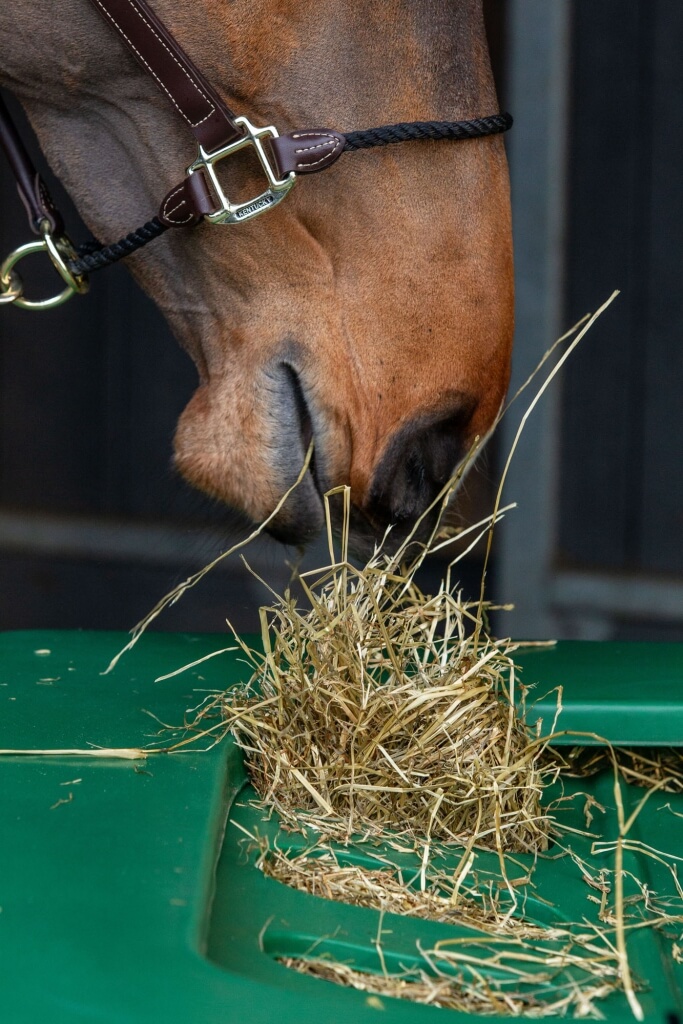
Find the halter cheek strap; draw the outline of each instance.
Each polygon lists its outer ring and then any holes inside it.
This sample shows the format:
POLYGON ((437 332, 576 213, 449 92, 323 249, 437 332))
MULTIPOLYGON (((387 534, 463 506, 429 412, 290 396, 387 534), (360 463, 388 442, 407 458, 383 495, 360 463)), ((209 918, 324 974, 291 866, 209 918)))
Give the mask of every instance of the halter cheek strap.
POLYGON ((257 127, 231 110, 145 0, 91 0, 92 4, 153 79, 191 131, 197 143, 197 154, 181 181, 163 198, 157 216, 116 243, 104 246, 92 240, 75 250, 63 232, 62 220, 31 161, 4 104, 0 99, 0 140, 16 178, 18 190, 28 214, 31 230, 42 238, 17 249, 0 265, 0 305, 12 302, 23 308, 50 308, 87 289, 87 274, 126 257, 170 228, 190 226, 203 219, 213 223, 236 224, 256 216, 283 200, 299 175, 316 173, 329 167, 346 151, 424 139, 472 139, 507 131, 513 123, 508 113, 465 121, 411 122, 343 134, 328 128, 303 129, 280 135, 274 126, 257 127), (233 202, 224 192, 214 165, 246 147, 252 148, 262 167, 266 189, 246 202, 233 202), (27 254, 45 250, 67 286, 60 295, 38 303, 22 296, 21 283, 13 267, 27 254))
POLYGON ((104 19, 116 32, 186 123, 198 143, 198 155, 183 181, 172 189, 161 203, 157 219, 167 227, 186 226, 204 217, 222 222, 244 220, 279 202, 289 190, 294 179, 290 175, 321 170, 330 165, 342 152, 345 137, 328 129, 299 132, 280 138, 274 128, 257 129, 231 110, 144 0, 90 0, 104 19), (216 163, 248 145, 254 147, 264 171, 269 189, 248 203, 232 205, 222 192, 214 167, 216 163), (267 139, 271 144, 271 155, 267 154, 263 144, 267 139))
POLYGON ((63 230, 63 222, 52 201, 46 186, 37 172, 9 114, 3 99, 0 96, 0 140, 15 178, 20 198, 26 209, 31 229, 38 236, 41 232, 41 225, 47 221, 52 232, 60 234, 63 230))
POLYGON ((144 0, 90 0, 109 26, 113 27, 146 71, 150 74, 184 120, 200 145, 209 150, 214 150, 235 141, 241 134, 234 114, 194 64, 186 53, 144 0))

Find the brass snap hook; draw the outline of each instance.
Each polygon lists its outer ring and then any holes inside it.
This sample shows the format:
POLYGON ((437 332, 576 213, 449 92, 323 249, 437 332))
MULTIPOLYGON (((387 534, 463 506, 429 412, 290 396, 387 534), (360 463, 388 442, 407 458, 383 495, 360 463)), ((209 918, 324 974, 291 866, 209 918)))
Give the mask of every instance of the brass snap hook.
POLYGON ((77 258, 77 252, 66 235, 56 239, 52 235, 48 224, 45 221, 41 227, 42 239, 24 244, 9 254, 0 267, 0 305, 12 303, 21 309, 38 310, 45 310, 54 308, 64 303, 75 293, 83 294, 89 289, 88 277, 72 274, 67 265, 67 261, 77 258), (30 254, 47 252, 53 265, 66 284, 62 292, 46 299, 38 300, 31 300, 24 297, 22 280, 13 268, 23 259, 30 254))
POLYGON ((10 270, 8 281, 0 280, 0 306, 8 305, 16 301, 22 294, 23 286, 20 278, 14 271, 10 270))

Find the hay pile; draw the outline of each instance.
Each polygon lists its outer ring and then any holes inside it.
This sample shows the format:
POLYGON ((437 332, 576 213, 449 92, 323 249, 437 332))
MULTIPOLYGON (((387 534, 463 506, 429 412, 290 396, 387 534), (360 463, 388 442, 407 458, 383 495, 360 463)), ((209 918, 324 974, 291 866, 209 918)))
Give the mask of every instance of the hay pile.
POLYGON ((254 788, 288 821, 305 819, 326 834, 344 838, 354 834, 409 830, 418 836, 466 843, 475 834, 480 844, 511 850, 538 850, 546 847, 548 824, 539 807, 544 773, 537 745, 532 747, 509 694, 505 674, 515 671, 509 646, 467 631, 476 609, 443 590, 433 598, 423 597, 416 585, 378 561, 361 571, 344 562, 334 565, 310 591, 311 609, 302 613, 288 596, 269 610, 264 632, 267 654, 255 671, 248 697, 233 692, 224 710, 245 753, 254 788))
MULTIPOLYGON (((474 930, 467 939, 442 940, 433 950, 418 947, 424 966, 401 973, 374 974, 312 953, 281 961, 291 969, 362 990, 371 997, 390 996, 484 1015, 601 1017, 599 1002, 615 992, 623 993, 636 1020, 644 1019, 638 996, 644 980, 632 977, 626 940, 632 930, 671 928, 675 939, 683 923, 682 896, 674 862, 670 866, 673 888, 661 900, 624 869, 624 855, 643 846, 627 836, 651 792, 679 787, 680 771, 643 752, 620 760, 613 750, 551 754, 542 738, 532 738, 517 708, 516 645, 486 633, 487 602, 466 602, 450 587, 450 570, 434 598, 423 594, 414 579, 425 550, 406 566, 401 564, 407 548, 391 558, 380 551, 361 569, 350 564, 343 544, 340 558, 302 580, 309 607, 302 611, 291 596, 278 597, 262 614, 264 655, 241 645, 255 672, 247 690, 237 688, 217 698, 224 727, 230 727, 243 749, 252 779, 265 805, 277 809, 285 825, 317 836, 309 852, 293 857, 263 847, 258 865, 270 876, 297 889, 379 911, 378 955, 383 914, 392 913, 466 925, 474 930), (507 852, 543 853, 552 834, 556 847, 553 857, 570 856, 594 894, 587 895, 600 906, 598 920, 548 926, 527 919, 507 872, 507 852), (609 767, 613 769, 618 836, 592 843, 590 862, 575 856, 549 806, 541 807, 542 791, 564 771, 574 775, 609 767), (401 878, 392 864, 375 869, 340 864, 328 840, 347 842, 352 838, 378 840, 423 851, 419 885, 401 878), (433 855, 443 841, 464 847, 458 867, 448 879, 433 876, 433 855), (500 877, 492 888, 477 874, 475 848, 492 848, 499 853, 500 877), (644 799, 627 816, 622 799, 622 780, 648 786, 644 799), (633 880, 638 892, 624 895, 625 878, 633 880), (598 862, 607 854, 614 858, 611 870, 598 862)), ((654 851, 655 859, 668 864, 669 855, 654 851)))
POLYGON ((358 835, 408 834, 421 841, 440 840, 485 846, 503 851, 539 851, 547 848, 549 821, 540 808, 541 788, 558 770, 543 760, 541 746, 532 743, 515 707, 514 644, 486 636, 483 627, 487 604, 463 601, 446 579, 435 597, 424 596, 414 580, 429 545, 422 546, 407 567, 401 564, 409 551, 410 539, 391 557, 379 550, 362 569, 351 565, 342 538, 342 556, 323 569, 300 577, 309 607, 302 610, 288 593, 262 612, 263 655, 240 643, 254 671, 249 687, 230 690, 218 698, 223 716, 244 751, 251 778, 259 794, 291 826, 312 828, 327 837, 345 840, 358 835))

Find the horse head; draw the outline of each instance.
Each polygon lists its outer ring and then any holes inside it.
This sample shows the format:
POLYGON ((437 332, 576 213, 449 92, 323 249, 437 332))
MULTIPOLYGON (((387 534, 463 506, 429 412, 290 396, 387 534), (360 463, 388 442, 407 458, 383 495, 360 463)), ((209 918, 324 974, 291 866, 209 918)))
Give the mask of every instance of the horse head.
MULTIPOLYGON (((179 421, 175 441, 176 466, 191 483, 260 522, 268 516, 301 469, 309 443, 315 441, 312 467, 271 526, 275 536, 298 543, 315 535, 323 523, 322 493, 337 484, 350 484, 356 535, 380 537, 390 522, 405 531, 428 506, 476 439, 490 431, 508 386, 513 302, 508 178, 502 141, 497 137, 460 142, 417 142, 344 156, 324 175, 299 182, 284 202, 257 219, 232 227, 207 224, 169 234, 128 260, 132 273, 160 307, 199 371, 198 388, 179 421)), ((324 0, 154 0, 154 9, 231 107, 257 124, 276 124, 281 131, 320 124, 347 131, 397 121, 474 118, 497 110, 484 30, 481 0, 348 4, 324 0)), ((95 236, 111 241, 148 218, 193 156, 193 142, 167 101, 85 0, 20 0, 0 11, 1 81, 20 97, 49 161, 95 236)))

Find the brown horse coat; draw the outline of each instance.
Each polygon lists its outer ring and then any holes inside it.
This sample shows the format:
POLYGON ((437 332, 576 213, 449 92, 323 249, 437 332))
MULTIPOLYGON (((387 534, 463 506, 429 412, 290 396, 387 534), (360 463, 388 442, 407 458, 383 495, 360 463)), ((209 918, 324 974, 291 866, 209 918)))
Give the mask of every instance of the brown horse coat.
MULTIPOLYGON (((501 137, 461 142, 419 142, 346 155, 322 176, 301 180, 283 203, 262 217, 234 227, 208 225, 168 234, 128 261, 133 274, 159 305, 198 368, 199 386, 178 424, 175 447, 178 470, 197 486, 261 521, 296 477, 311 435, 315 438, 315 467, 289 501, 273 530, 285 540, 305 540, 321 527, 321 492, 332 485, 350 482, 358 532, 380 533, 388 522, 411 523, 447 478, 476 435, 489 431, 507 388, 513 320, 512 263, 507 169, 501 137)), ((405 120, 470 118, 497 112, 479 0, 448 0, 348 3, 329 0, 153 0, 153 7, 232 108, 257 124, 275 123, 281 131, 320 125, 346 130, 405 120)), ((164 97, 85 0, 18 0, 0 7, 0 81, 20 97, 52 166, 96 236, 112 241, 147 219, 193 157, 193 141, 164 97)))

